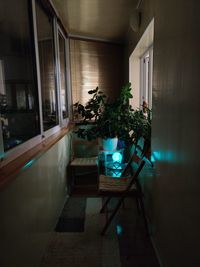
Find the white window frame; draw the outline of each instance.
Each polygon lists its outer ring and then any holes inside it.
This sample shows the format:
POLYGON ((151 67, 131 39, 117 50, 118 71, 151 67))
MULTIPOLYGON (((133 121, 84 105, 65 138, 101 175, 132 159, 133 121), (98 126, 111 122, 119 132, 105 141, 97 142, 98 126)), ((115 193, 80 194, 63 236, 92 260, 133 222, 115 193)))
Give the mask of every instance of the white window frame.
POLYGON ((66 61, 67 77, 66 75, 67 81, 67 92, 68 108, 68 121, 69 123, 72 119, 72 101, 73 103, 72 99, 71 78, 71 70, 70 57, 70 53, 69 38, 67 38, 66 41, 66 61))
POLYGON ((152 107, 152 88, 153 70, 153 46, 150 46, 145 52, 140 59, 140 107, 142 107, 143 101, 147 102, 149 108, 151 109, 152 107), (148 57, 148 61, 147 63, 147 59, 148 57))
POLYGON ((55 126, 45 131, 44 132, 43 122, 42 103, 41 85, 40 66, 39 57, 39 53, 37 31, 36 11, 35 2, 37 0, 32 0, 33 19, 34 29, 35 48, 36 60, 37 69, 38 81, 38 88, 39 104, 40 124, 41 128, 41 132, 42 138, 47 138, 53 134, 57 132, 61 129, 60 114, 60 110, 59 112, 60 106, 60 105, 58 93, 57 79, 57 71, 58 65, 57 67, 56 52, 56 38, 55 34, 56 30, 55 23, 56 25, 56 20, 54 16, 53 21, 53 34, 55 45, 54 43, 55 51, 54 49, 55 62, 55 66, 56 70, 55 75, 56 73, 55 85, 57 90, 56 90, 58 102, 58 125, 55 126))
POLYGON ((55 29, 56 43, 55 48, 56 46, 56 61, 57 69, 56 67, 57 77, 58 96, 59 102, 59 114, 61 126, 67 126, 68 122, 69 124, 69 119, 70 113, 69 106, 71 103, 71 101, 69 101, 70 97, 69 92, 69 86, 68 79, 70 78, 69 71, 69 67, 70 67, 68 63, 69 53, 69 46, 67 45, 68 39, 59 25, 57 21, 55 21, 55 29), (65 68, 66 86, 65 90, 66 96, 66 101, 68 117, 64 119, 62 114, 61 103, 61 89, 60 70, 60 61, 59 52, 60 54, 59 47, 59 34, 63 37, 65 44, 65 60, 66 66, 65 64, 66 70, 65 68))
POLYGON ((70 73, 69 50, 69 42, 59 25, 58 24, 57 19, 54 15, 53 27, 53 31, 55 42, 55 58, 56 78, 56 82, 55 84, 57 88, 58 110, 59 124, 52 128, 44 132, 43 121, 42 106, 41 83, 39 56, 38 42, 37 33, 36 12, 35 1, 37 0, 32 0, 32 6, 33 28, 34 39, 35 53, 36 69, 37 75, 38 97, 39 112, 40 128, 40 134, 9 150, 5 152, 4 150, 3 141, 2 126, 0 122, 0 167, 2 167, 18 157, 39 143, 60 130, 62 127, 66 127, 71 117, 70 107, 72 102, 71 99, 71 87, 70 73), (62 115, 60 103, 61 94, 59 80, 60 79, 58 71, 59 64, 58 63, 58 55, 59 57, 58 51, 59 47, 58 46, 58 32, 59 30, 65 40, 66 58, 66 81, 67 85, 66 92, 68 112, 68 118, 62 120, 62 115))

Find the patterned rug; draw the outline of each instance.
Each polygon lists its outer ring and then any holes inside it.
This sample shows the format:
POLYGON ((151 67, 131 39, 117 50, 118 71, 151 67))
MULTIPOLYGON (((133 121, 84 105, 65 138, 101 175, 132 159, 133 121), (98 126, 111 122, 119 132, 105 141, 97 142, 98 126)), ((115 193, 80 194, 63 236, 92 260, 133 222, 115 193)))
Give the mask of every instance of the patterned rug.
POLYGON ((56 232, 84 232, 85 216, 86 202, 86 198, 84 197, 70 197, 66 202, 63 209, 55 229, 56 232))

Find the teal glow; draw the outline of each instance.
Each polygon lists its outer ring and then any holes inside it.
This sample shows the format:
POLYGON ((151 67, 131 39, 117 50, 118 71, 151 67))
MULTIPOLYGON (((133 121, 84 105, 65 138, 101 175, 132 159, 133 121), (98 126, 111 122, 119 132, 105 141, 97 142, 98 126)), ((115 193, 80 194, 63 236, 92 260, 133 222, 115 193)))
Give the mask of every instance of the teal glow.
POLYGON ((0 158, 4 158, 5 154, 4 153, 0 153, 0 158))
POLYGON ((35 161, 35 159, 33 159, 31 160, 24 165, 22 169, 24 170, 30 167, 35 161))
POLYGON ((175 160, 175 155, 173 151, 167 151, 166 156, 166 160, 170 162, 174 162, 175 160))
POLYGON ((154 151, 151 155, 151 162, 154 163, 157 161, 160 161, 161 159, 161 153, 158 151, 154 151))
POLYGON ((159 151, 154 151, 152 155, 154 157, 155 161, 158 160, 162 159, 161 158, 161 155, 159 151))
POLYGON ((153 163, 157 161, 171 162, 175 162, 176 158, 175 153, 172 151, 154 151, 151 156, 151 160, 153 163))
POLYGON ((151 156, 151 161, 152 163, 156 162, 156 159, 153 153, 151 156))
POLYGON ((121 225, 117 225, 116 228, 118 236, 119 235, 121 235, 123 230, 121 225))
POLYGON ((114 162, 118 162, 121 163, 122 161, 122 154, 118 152, 114 152, 116 153, 113 153, 112 158, 114 162))
POLYGON ((114 170, 110 171, 110 176, 112 176, 114 178, 120 178, 121 176, 121 170, 114 170))

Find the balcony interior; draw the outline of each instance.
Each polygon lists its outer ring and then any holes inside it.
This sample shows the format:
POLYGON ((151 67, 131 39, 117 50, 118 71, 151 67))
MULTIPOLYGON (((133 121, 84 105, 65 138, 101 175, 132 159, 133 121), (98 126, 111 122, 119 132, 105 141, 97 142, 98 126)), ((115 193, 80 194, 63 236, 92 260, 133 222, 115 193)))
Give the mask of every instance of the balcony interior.
MULTIPOLYGON (((10 0, 2 0, 0 7, 0 123, 0 267, 78 267, 82 266, 103 267, 165 267, 193 267, 200 266, 199 248, 199 234, 200 216, 199 212, 200 194, 199 165, 199 143, 200 129, 198 111, 200 105, 199 76, 200 63, 198 58, 200 41, 200 3, 195 0, 188 1, 182 0, 108 0, 23 0, 18 4, 10 0), (99 87, 113 101, 119 97, 122 87, 131 81, 133 98, 130 103, 134 109, 139 109, 143 100, 147 100, 152 111, 151 136, 151 162, 147 160, 141 181, 145 208, 150 236, 146 236, 144 223, 134 200, 128 197, 104 236, 100 235, 105 219, 105 214, 99 214, 102 201, 96 190, 98 178, 88 176, 86 180, 78 180, 72 195, 68 167, 74 155, 79 157, 92 156, 97 148, 93 144, 89 149, 83 146, 73 147, 74 129, 78 124, 72 111, 74 103, 78 101, 84 104, 89 100, 88 91, 99 87), (147 74, 149 95, 145 95, 144 68, 147 74)), ((108 208, 112 208, 116 201, 114 198, 108 208)))

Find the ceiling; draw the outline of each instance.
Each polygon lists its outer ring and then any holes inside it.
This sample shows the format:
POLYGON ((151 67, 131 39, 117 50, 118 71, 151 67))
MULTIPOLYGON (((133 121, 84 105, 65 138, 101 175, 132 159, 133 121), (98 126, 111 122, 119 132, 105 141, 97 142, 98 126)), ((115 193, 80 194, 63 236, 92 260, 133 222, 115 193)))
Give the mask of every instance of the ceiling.
POLYGON ((75 35, 105 40, 118 42, 122 42, 125 38, 127 32, 129 28, 129 21, 130 15, 135 11, 136 7, 140 0, 51 0, 58 14, 67 30, 70 35, 75 35))

